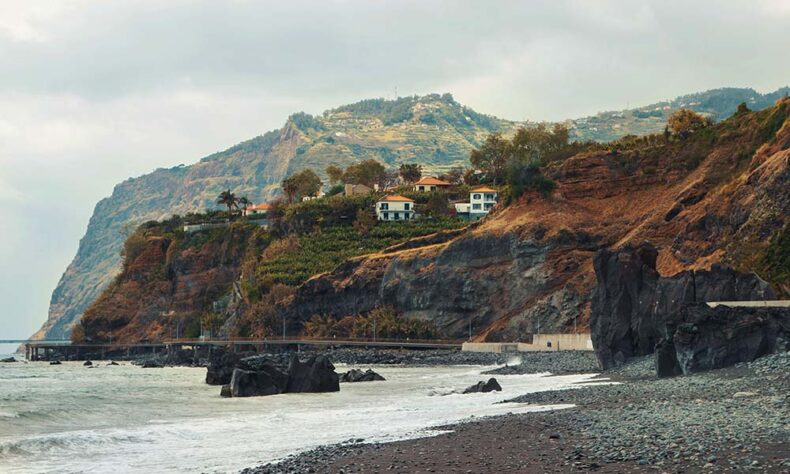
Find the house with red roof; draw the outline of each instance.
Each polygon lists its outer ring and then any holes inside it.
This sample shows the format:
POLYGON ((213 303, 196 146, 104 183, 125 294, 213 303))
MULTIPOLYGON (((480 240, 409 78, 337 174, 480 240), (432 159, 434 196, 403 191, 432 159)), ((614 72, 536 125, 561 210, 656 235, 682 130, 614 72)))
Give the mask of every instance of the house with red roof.
POLYGON ((243 216, 250 216, 255 215, 261 217, 266 217, 268 212, 271 207, 269 204, 263 203, 260 204, 249 206, 243 211, 243 216))
POLYGON ((415 191, 429 192, 438 190, 439 189, 445 189, 451 186, 451 183, 432 177, 424 177, 415 183, 415 191))
POLYGON ((376 204, 376 213, 378 221, 411 220, 415 218, 414 201, 406 197, 399 195, 389 195, 380 199, 376 204))

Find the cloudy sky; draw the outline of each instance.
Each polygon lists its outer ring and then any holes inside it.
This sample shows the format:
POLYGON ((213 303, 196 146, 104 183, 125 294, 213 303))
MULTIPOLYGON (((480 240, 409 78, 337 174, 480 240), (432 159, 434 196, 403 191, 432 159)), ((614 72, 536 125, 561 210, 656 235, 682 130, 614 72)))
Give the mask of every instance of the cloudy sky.
POLYGON ((515 120, 562 119, 641 104, 720 86, 749 86, 763 92, 790 84, 790 64, 787 54, 790 1, 530 1, 512 2, 328 0, 314 1, 68 1, 0 1, 0 337, 27 337, 45 320, 50 294, 75 251, 96 201, 110 194, 114 183, 159 168, 189 162, 281 125, 290 113, 301 110, 313 113, 364 98, 447 92, 476 110, 515 120))

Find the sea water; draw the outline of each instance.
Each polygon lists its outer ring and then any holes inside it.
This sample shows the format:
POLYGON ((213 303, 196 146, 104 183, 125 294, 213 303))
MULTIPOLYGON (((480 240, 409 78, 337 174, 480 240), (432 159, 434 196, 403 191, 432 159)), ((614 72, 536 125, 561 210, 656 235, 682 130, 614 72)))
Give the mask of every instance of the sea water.
POLYGON ((291 394, 246 398, 220 398, 220 387, 204 384, 206 369, 185 367, 145 369, 125 363, 111 367, 102 362, 90 369, 77 362, 67 362, 53 367, 45 362, 0 364, 0 473, 53 472, 231 472, 280 459, 288 455, 322 445, 362 438, 367 442, 387 441, 433 435, 429 428, 476 417, 558 408, 496 403, 529 392, 569 387, 594 375, 557 376, 535 375, 497 375, 503 392, 460 395, 455 392, 488 377, 480 374, 490 366, 450 366, 415 368, 373 366, 387 381, 341 384, 341 392, 318 394, 291 394))

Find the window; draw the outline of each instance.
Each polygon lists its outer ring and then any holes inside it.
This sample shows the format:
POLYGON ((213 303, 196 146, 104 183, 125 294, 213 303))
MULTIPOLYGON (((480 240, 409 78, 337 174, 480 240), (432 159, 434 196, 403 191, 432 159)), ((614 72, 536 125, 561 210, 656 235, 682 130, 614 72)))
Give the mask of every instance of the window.
POLYGON ((493 203, 485 203, 484 206, 484 210, 488 211, 489 210, 493 207, 493 203))
POLYGON ((493 201, 495 200, 495 196, 496 195, 488 193, 490 194, 485 194, 485 200, 488 201, 493 201))
POLYGON ((481 204, 477 203, 473 204, 472 205, 472 209, 475 210, 481 210, 481 204))
POLYGON ((418 189, 420 191, 424 191, 425 189, 425 187, 423 186, 419 186, 418 189))
POLYGON ((388 210, 388 203, 380 203, 380 209, 383 210, 388 210))
POLYGON ((473 199, 476 200, 480 200, 481 198, 481 194, 473 194, 473 199))
POLYGON ((404 206, 404 210, 406 210, 406 211, 410 210, 410 203, 405 203, 404 206))
POLYGON ((394 214, 394 220, 399 220, 400 218, 400 213, 396 212, 394 214))
POLYGON ((385 212, 383 214, 382 212, 383 220, 389 220, 389 213, 385 212))

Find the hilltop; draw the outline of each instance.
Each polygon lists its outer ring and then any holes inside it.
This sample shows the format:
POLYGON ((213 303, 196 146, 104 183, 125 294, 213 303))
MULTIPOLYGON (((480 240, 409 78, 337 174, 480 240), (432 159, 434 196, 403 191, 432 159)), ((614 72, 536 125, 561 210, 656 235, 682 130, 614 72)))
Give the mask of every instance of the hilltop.
MULTIPOLYGON (((372 99, 336 108, 316 117, 303 113, 292 114, 283 127, 209 156, 192 165, 157 170, 144 176, 129 179, 116 186, 112 194, 97 204, 75 257, 61 278, 52 296, 48 319, 35 337, 66 338, 74 322, 113 280, 121 269, 123 241, 139 223, 214 207, 217 194, 228 187, 256 202, 266 201, 275 195, 283 178, 301 169, 312 168, 323 177, 327 165, 345 166, 363 159, 374 158, 392 168, 406 162, 423 164, 426 174, 440 172, 460 163, 467 164, 470 151, 492 132, 511 133, 521 124, 478 113, 458 103, 447 93, 393 100, 372 99)), ((772 97, 784 94, 783 90, 763 96, 750 89, 718 89, 628 111, 607 113, 571 123, 573 137, 584 140, 606 140, 623 136, 663 130, 669 112, 683 104, 718 118, 729 116, 740 101, 750 102, 754 110, 764 107, 772 97)))

